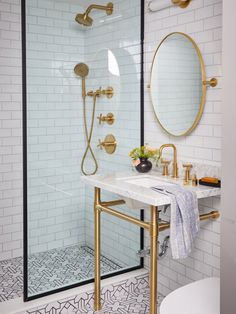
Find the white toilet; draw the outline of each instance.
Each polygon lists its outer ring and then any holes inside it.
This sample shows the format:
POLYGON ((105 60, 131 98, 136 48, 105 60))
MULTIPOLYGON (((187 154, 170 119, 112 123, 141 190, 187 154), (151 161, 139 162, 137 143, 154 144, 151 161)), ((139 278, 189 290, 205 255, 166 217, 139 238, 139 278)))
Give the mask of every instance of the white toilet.
POLYGON ((187 285, 176 290, 171 293, 165 298, 161 304, 160 309, 160 314, 220 314, 220 278, 207 278, 187 285))

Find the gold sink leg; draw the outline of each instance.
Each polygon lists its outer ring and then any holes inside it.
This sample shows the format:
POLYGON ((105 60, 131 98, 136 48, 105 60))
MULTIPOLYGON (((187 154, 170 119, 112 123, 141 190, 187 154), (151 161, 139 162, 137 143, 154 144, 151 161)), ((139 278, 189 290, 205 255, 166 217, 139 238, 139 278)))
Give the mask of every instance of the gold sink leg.
POLYGON ((94 237, 95 245, 94 243, 95 251, 95 282, 94 303, 94 310, 97 311, 101 310, 101 274, 100 265, 101 245, 101 213, 99 209, 98 210, 97 205, 99 205, 101 201, 101 196, 100 198, 101 193, 100 188, 95 187, 94 209, 94 219, 95 223, 94 228, 94 237))
POLYGON ((150 229, 150 314, 157 314, 157 263, 157 259, 158 251, 157 247, 158 239, 158 208, 155 206, 151 206, 151 210, 150 229))

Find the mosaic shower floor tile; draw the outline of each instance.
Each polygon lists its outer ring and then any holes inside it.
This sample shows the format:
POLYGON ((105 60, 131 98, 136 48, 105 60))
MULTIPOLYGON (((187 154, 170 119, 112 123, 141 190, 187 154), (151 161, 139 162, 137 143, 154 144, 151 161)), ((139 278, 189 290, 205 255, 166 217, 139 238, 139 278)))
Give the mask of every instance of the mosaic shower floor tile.
MULTIPOLYGON (((82 281, 93 277, 94 269, 94 253, 92 249, 86 246, 72 246, 62 249, 56 249, 45 252, 34 254, 29 257, 28 272, 28 277, 29 295, 33 295, 82 281)), ((0 261, 0 302, 1 302, 22 296, 23 286, 23 261, 21 257, 0 261)), ((102 255, 101 264, 101 268, 103 274, 118 270, 123 267, 103 256, 102 255)))

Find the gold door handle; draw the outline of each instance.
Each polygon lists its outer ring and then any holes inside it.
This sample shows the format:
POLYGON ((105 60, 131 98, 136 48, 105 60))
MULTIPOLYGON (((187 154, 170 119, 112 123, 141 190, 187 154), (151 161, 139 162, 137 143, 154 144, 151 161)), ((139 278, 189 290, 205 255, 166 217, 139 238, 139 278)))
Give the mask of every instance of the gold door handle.
POLYGON ((99 138, 99 144, 96 146, 101 148, 99 149, 103 149, 103 147, 108 154, 113 154, 115 152, 117 145, 116 139, 115 138, 112 134, 108 134, 105 138, 104 141, 101 141, 99 138))
POLYGON ((102 123, 103 122, 107 122, 107 124, 112 125, 114 123, 115 119, 114 115, 111 113, 109 113, 105 116, 104 117, 101 113, 97 118, 99 121, 100 126, 102 123))

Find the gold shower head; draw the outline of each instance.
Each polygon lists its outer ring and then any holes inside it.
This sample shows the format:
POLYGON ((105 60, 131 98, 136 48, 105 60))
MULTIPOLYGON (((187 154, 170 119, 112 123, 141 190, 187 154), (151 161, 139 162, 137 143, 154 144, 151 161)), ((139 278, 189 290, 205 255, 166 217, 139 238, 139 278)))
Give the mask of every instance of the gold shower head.
POLYGON ((93 20, 89 15, 92 9, 102 10, 106 11, 107 16, 108 15, 111 15, 113 12, 113 3, 109 2, 106 6, 93 4, 89 6, 85 12, 86 13, 81 14, 77 14, 75 18, 76 22, 85 26, 91 26, 93 22, 93 20))
POLYGON ((78 22, 78 23, 83 25, 84 26, 92 26, 93 20, 93 19, 84 13, 85 14, 77 14, 75 18, 76 22, 78 22))
POLYGON ((78 63, 74 68, 74 72, 76 75, 81 77, 84 78, 88 75, 89 71, 89 67, 84 63, 78 63))

